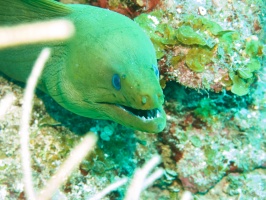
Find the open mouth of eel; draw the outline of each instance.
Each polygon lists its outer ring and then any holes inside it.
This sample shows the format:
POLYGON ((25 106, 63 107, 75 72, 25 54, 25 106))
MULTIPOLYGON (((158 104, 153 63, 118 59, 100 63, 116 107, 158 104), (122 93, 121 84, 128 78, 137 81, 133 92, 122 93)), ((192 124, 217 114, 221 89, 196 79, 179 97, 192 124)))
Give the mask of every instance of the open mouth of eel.
POLYGON ((131 107, 120 105, 115 105, 117 106, 135 116, 136 116, 142 120, 153 120, 162 116, 160 109, 156 108, 148 110, 135 109, 131 107))
POLYGON ((146 110, 138 109, 123 105, 119 104, 105 103, 101 103, 103 107, 107 110, 109 109, 109 111, 106 115, 107 117, 101 119, 107 119, 112 120, 125 126, 138 130, 153 133, 157 133, 163 130, 166 124, 166 115, 164 111, 162 106, 159 106, 159 107, 146 110))

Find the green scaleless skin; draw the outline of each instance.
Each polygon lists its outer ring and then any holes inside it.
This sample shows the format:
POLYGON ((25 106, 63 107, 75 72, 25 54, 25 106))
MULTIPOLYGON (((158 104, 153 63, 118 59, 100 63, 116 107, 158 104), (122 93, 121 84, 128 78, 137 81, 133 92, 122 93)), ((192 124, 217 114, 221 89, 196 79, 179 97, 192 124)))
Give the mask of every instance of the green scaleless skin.
POLYGON ((125 126, 142 131, 158 133, 164 129, 166 122, 166 115, 162 107, 164 96, 159 81, 157 64, 154 47, 149 39, 136 23, 124 16, 108 10, 86 5, 66 5, 54 1, 42 0, 0 0, 0 26, 6 26, 29 22, 60 18, 67 19, 73 22, 76 30, 74 37, 66 42, 22 46, 0 51, 0 71, 12 78, 19 81, 25 82, 38 55, 44 46, 51 46, 53 51, 37 87, 50 95, 56 102, 65 108, 79 115, 92 118, 112 120, 125 126))

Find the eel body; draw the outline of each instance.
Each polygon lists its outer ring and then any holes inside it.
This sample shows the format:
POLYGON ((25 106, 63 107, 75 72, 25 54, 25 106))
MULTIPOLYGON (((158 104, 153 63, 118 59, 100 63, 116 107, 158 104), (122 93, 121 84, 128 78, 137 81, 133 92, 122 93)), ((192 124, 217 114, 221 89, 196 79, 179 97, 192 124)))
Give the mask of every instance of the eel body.
POLYGON ((0 71, 15 80, 25 82, 38 55, 43 47, 47 46, 52 47, 53 53, 43 71, 38 87, 49 95, 59 104, 65 108, 79 115, 91 118, 111 120, 137 130, 157 133, 164 129, 166 122, 166 115, 162 107, 164 96, 159 83, 159 76, 154 48, 150 40, 135 22, 124 16, 108 10, 86 5, 67 5, 47 0, 6 0, 0 2, 0 26, 9 26, 24 23, 62 18, 72 21, 76 30, 74 37, 67 41, 50 44, 27 45, 0 50, 0 71))

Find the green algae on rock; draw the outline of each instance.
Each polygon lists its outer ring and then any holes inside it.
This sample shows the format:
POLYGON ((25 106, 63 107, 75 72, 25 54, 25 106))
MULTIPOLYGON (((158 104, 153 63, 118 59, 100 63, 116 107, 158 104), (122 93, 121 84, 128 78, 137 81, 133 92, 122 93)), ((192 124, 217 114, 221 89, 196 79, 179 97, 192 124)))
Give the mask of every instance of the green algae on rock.
POLYGON ((206 65, 210 63, 212 59, 213 55, 213 52, 207 49, 201 48, 191 48, 186 56, 185 61, 188 67, 192 70, 196 72, 201 72, 205 70, 206 65))
POLYGON ((174 45, 179 41, 176 41, 174 28, 170 26, 167 24, 161 23, 161 17, 162 19, 164 13, 161 11, 154 11, 148 14, 144 13, 135 18, 134 21, 138 23, 140 25, 150 38, 153 43, 154 46, 156 51, 156 55, 157 59, 161 58, 165 55, 166 45, 174 45))
POLYGON ((254 72, 260 69, 261 67, 261 65, 257 58, 252 58, 246 65, 241 68, 240 67, 237 71, 240 77, 244 79, 248 79, 253 77, 254 72))
POLYGON ((177 29, 177 37, 176 35, 178 42, 179 40, 182 44, 189 45, 199 45, 203 46, 206 45, 206 42, 203 37, 202 37, 197 33, 194 31, 192 27, 184 25, 183 25, 177 29))
POLYGON ((206 89, 218 92, 224 89, 229 90, 237 95, 243 95, 248 94, 250 85, 255 82, 255 75, 260 68, 261 58, 263 55, 263 47, 260 41, 252 36, 246 38, 237 31, 233 30, 225 30, 219 24, 204 17, 192 15, 186 15, 181 19, 175 19, 174 13, 159 11, 155 11, 148 14, 142 14, 135 19, 151 38, 156 50, 157 59, 160 59, 161 69, 162 73, 161 78, 161 82, 164 86, 167 81, 175 80, 185 86, 197 89, 206 89), (236 81, 235 77, 233 81, 232 73, 245 80, 236 81), (241 82, 241 86, 237 85, 241 82))
POLYGON ((231 74, 230 72, 230 77, 233 83, 231 90, 234 94, 236 94, 240 96, 246 95, 249 91, 249 87, 252 82, 251 79, 248 79, 247 83, 244 79, 241 78, 233 72, 231 74))

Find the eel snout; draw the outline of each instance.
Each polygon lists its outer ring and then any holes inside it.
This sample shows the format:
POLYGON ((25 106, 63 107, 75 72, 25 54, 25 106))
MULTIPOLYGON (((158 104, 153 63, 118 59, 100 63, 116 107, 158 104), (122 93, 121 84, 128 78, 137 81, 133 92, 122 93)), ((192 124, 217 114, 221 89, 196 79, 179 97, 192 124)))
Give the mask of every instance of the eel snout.
POLYGON ((145 110, 149 110, 157 108, 161 106, 164 102, 164 96, 162 92, 158 92, 153 94, 148 94, 146 93, 137 95, 137 97, 135 99, 136 104, 134 107, 133 105, 131 106, 137 109, 145 110))

